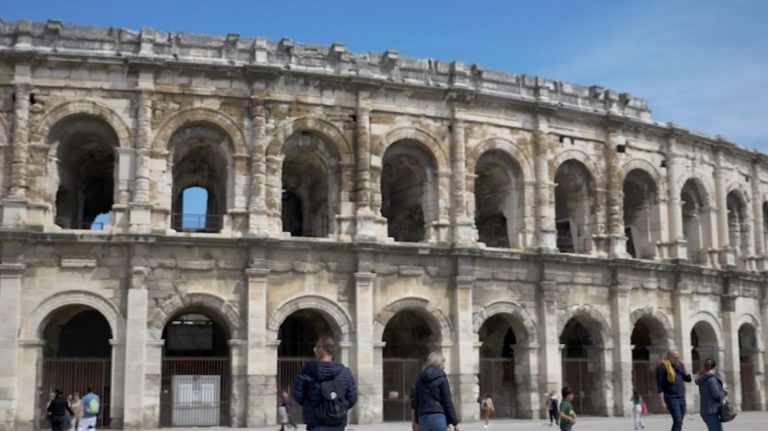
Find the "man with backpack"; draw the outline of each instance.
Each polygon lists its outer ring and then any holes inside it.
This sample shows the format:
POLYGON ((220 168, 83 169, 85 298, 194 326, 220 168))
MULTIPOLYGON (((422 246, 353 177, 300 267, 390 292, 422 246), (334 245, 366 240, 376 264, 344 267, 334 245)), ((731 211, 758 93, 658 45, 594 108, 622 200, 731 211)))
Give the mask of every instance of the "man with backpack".
POLYGON ((303 418, 308 430, 317 431, 342 431, 346 428, 348 412, 354 405, 357 399, 355 380, 349 368, 338 362, 333 362, 336 348, 336 344, 333 338, 328 336, 321 336, 314 347, 315 360, 306 363, 293 383, 292 394, 295 401, 303 407, 303 418))
POLYGON ((82 408, 83 412, 78 425, 78 431, 92 431, 96 429, 96 423, 98 415, 100 411, 100 397, 94 393, 91 387, 87 387, 86 393, 81 399, 82 408))

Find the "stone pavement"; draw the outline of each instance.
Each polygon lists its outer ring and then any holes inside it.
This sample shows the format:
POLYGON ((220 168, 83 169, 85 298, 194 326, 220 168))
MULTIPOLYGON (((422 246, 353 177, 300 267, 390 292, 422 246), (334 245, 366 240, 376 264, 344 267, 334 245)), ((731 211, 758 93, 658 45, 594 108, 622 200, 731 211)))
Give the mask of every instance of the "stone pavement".
MULTIPOLYGON (((579 419, 573 431, 629 431, 633 430, 632 418, 619 418, 585 417, 579 419)), ((732 422, 724 425, 724 431, 768 431, 768 412, 748 412, 742 413, 732 422)), ((489 430, 534 431, 558 430, 559 428, 547 426, 544 420, 498 420, 493 422, 489 430)), ((347 431, 410 431, 410 423, 401 422, 367 425, 351 425, 347 427, 347 431)), ((644 417, 646 431, 666 431, 670 429, 671 423, 671 417, 664 415, 651 415, 644 417)), ((688 415, 685 419, 683 431, 706 431, 706 427, 698 415, 688 415)), ((460 424, 460 431, 486 431, 479 421, 466 424, 460 424)), ((232 428, 173 428, 172 431, 217 431, 232 430, 232 428)), ((252 431, 274 431, 279 430, 279 425, 261 428, 248 428, 252 431)), ((304 426, 299 426, 298 430, 302 431, 304 426)))

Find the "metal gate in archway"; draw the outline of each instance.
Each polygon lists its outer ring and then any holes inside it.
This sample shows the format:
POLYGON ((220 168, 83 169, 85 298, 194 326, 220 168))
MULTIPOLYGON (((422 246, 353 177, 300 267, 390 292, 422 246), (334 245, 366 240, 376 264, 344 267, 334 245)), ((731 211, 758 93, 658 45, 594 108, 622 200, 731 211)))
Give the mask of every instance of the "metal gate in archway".
MULTIPOLYGON (((304 364, 312 360, 312 358, 304 357, 279 357, 277 371, 277 399, 274 405, 279 406, 280 398, 282 391, 286 391, 290 396, 294 380, 299 374, 304 364)), ((290 419, 297 424, 303 423, 302 408, 298 403, 292 402, 288 411, 290 419)))
POLYGON ((160 414, 160 427, 230 426, 229 404, 231 389, 231 382, 230 361, 228 357, 172 357, 162 359, 162 368, 160 414))
POLYGON ((667 411, 662 408, 657 391, 655 373, 655 368, 657 363, 649 360, 633 360, 632 376, 633 388, 640 394, 647 405, 650 413, 664 413, 667 411))
POLYGON ((755 371, 754 363, 742 360, 740 364, 741 372, 740 376, 741 380, 742 400, 742 411, 752 411, 760 409, 757 401, 759 398, 759 394, 757 391, 755 383, 755 371))
POLYGON ((596 387, 596 365, 595 360, 588 358, 563 358, 562 363, 563 383, 568 385, 574 390, 574 408, 578 414, 587 415, 593 415, 597 414, 595 402, 598 398, 597 393, 601 388, 596 387))
POLYGON ((42 387, 39 400, 40 416, 40 427, 44 429, 49 427, 47 420, 47 407, 50 395, 57 389, 61 389, 65 396, 79 392, 80 396, 84 396, 88 387, 92 388, 95 393, 99 395, 101 400, 100 411, 97 421, 97 426, 109 428, 110 422, 111 372, 111 360, 100 358, 43 358, 42 387))
POLYGON ((403 421, 410 420, 411 416, 411 394, 417 377, 420 372, 423 361, 419 359, 407 358, 383 358, 383 417, 384 421, 403 421))
POLYGON ((479 378, 480 392, 481 397, 486 393, 491 393, 495 409, 494 416, 501 418, 512 418, 517 417, 517 403, 516 396, 517 390, 514 373, 514 359, 510 358, 480 358, 480 374, 479 378))

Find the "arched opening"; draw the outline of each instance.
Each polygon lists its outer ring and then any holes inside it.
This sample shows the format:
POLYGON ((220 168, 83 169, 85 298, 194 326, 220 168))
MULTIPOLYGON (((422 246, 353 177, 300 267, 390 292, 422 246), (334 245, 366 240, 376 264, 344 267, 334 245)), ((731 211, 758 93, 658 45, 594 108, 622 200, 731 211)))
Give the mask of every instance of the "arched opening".
POLYGON ((764 202, 762 206, 763 224, 763 231, 764 249, 763 251, 764 255, 768 255, 768 202, 764 202))
POLYGON ((177 315, 168 322, 163 331, 164 346, 163 351, 161 384, 160 427, 230 426, 231 418, 229 408, 231 392, 230 350, 228 344, 229 336, 224 326, 219 324, 203 310, 188 310, 177 315))
POLYGON ((728 236, 729 246, 735 251, 739 268, 743 268, 742 259, 749 255, 749 239, 750 232, 747 214, 747 206, 743 197, 738 191, 735 190, 728 193, 726 201, 728 224, 728 236))
POLYGON ((741 379, 741 388, 742 410, 747 411, 754 411, 759 410, 759 404, 760 396, 756 368, 759 363, 759 353, 757 339, 757 334, 754 326, 746 323, 740 326, 738 331, 739 351, 741 379))
POLYGON ((603 366, 601 358, 603 346, 599 333, 599 325, 588 317, 578 316, 570 319, 566 325, 560 337, 560 343, 563 347, 562 352, 562 367, 563 385, 569 385, 574 391, 574 407, 584 415, 595 415, 604 414, 601 407, 603 403, 601 379, 603 366))
MULTIPOLYGON (((320 336, 325 335, 332 336, 339 341, 338 331, 333 329, 328 320, 321 312, 311 309, 301 309, 288 316, 279 327, 278 336, 280 343, 278 349, 278 367, 277 386, 278 396, 284 391, 290 394, 293 381, 297 377, 303 366, 307 361, 314 359, 314 353, 313 349, 320 336)), ((303 423, 301 406, 293 402, 290 407, 289 414, 293 423, 303 423)), ((338 359, 339 352, 336 353, 338 359)))
POLYGON ((715 331, 709 323, 702 321, 698 321, 693 327, 691 331, 691 343, 692 349, 691 351, 694 370, 701 370, 703 363, 707 358, 713 359, 719 363, 719 349, 717 341, 717 337, 715 331))
POLYGON ((704 239, 706 234, 705 226, 704 222, 707 216, 706 212, 704 196, 701 188, 697 182, 693 179, 689 179, 684 185, 681 194, 682 219, 683 223, 683 236, 686 241, 687 245, 688 260, 694 263, 701 263, 706 262, 705 249, 705 243, 704 239))
POLYGON ((410 419, 410 403, 412 387, 424 361, 429 352, 438 349, 439 336, 430 326, 421 312, 414 310, 407 309, 399 312, 393 316, 387 324, 383 333, 382 340, 385 344, 383 351, 383 415, 385 421, 402 421, 410 419))
POLYGON ((300 132, 291 136, 283 147, 284 160, 282 170, 282 229, 293 236, 314 237, 324 237, 336 232, 334 217, 338 212, 339 163, 337 154, 333 145, 314 133, 300 132))
POLYGON ((382 214, 388 221, 388 236, 402 242, 417 242, 429 239, 430 228, 435 218, 435 205, 437 201, 437 187, 434 158, 420 142, 409 140, 401 140, 389 146, 383 157, 383 169, 381 178, 382 214))
POLYGON ((515 352, 518 342, 515 332, 505 316, 495 315, 485 321, 479 332, 479 339, 481 343, 480 352, 480 372, 479 376, 480 394, 490 393, 494 402, 495 411, 494 416, 501 418, 516 418, 521 409, 517 400, 518 386, 515 371, 515 352))
POLYGON ((217 127, 202 123, 191 123, 182 127, 172 135, 169 146, 173 152, 173 181, 172 228, 177 231, 220 232, 228 204, 227 195, 231 166, 227 152, 231 145, 228 135, 217 127), (205 211, 201 212, 199 202, 193 202, 193 206, 198 207, 197 213, 185 213, 186 200, 200 193, 198 189, 206 191, 205 211), (185 224, 199 226, 199 228, 185 228, 185 224), (188 190, 198 190, 190 197, 188 190))
POLYGON ((581 162, 574 160, 567 160, 558 167, 555 176, 555 218, 557 233, 557 246, 559 251, 565 253, 588 253, 592 248, 592 224, 596 210, 596 193, 593 179, 586 167, 581 162))
POLYGON ((644 316, 636 322, 631 336, 632 354, 632 374, 634 390, 638 391, 646 402, 651 413, 661 413, 665 412, 661 405, 657 395, 655 369, 662 357, 669 348, 669 335, 658 320, 649 316, 644 316))
POLYGON ((209 206, 208 191, 201 187, 193 186, 182 190, 180 197, 180 206, 181 210, 180 219, 180 226, 181 230, 194 232, 199 231, 206 231, 207 217, 209 206))
POLYGON ((100 412, 97 421, 97 426, 108 427, 110 423, 112 351, 111 343, 112 331, 108 322, 102 314, 92 308, 81 305, 70 305, 59 309, 52 314, 42 331, 42 338, 45 342, 43 349, 42 380, 38 407, 41 428, 46 426, 47 418, 46 407, 51 395, 55 389, 61 389, 65 396, 77 392, 81 396, 85 395, 89 386, 101 399, 100 412))
POLYGON ((110 211, 114 201, 115 179, 115 150, 119 145, 119 140, 113 128, 103 120, 91 115, 72 115, 58 122, 50 131, 49 142, 58 142, 57 159, 58 188, 56 194, 56 204, 55 223, 65 229, 91 229, 96 217, 110 211))
POLYGON ((519 235, 524 226, 524 216, 523 185, 519 167, 506 153, 496 150, 484 153, 478 160, 475 172, 475 223, 477 227, 480 241, 491 247, 504 247, 519 248, 519 235))
POLYGON ((661 226, 658 208, 658 197, 657 188, 654 180, 645 170, 635 169, 629 172, 625 178, 623 188, 623 206, 625 234, 627 238, 627 253, 634 258, 647 259, 653 259, 656 255, 656 244, 660 237, 661 226))

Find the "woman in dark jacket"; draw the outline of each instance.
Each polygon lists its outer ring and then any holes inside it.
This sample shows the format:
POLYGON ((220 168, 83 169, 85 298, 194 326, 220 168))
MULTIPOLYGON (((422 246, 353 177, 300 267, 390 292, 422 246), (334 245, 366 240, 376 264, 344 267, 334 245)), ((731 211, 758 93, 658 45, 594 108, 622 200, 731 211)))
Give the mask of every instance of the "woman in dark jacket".
POLYGON ((68 403, 67 399, 63 395, 62 391, 57 389, 55 392, 55 397, 49 403, 47 409, 48 416, 51 426, 52 431, 67 431, 67 412, 71 418, 74 414, 68 403))
POLYGON ((444 370, 445 360, 442 354, 437 352, 430 353, 416 382, 412 397, 412 429, 420 431, 447 431, 448 424, 453 425, 455 431, 459 430, 458 421, 452 401, 449 384, 444 370))
POLYGON ((716 364, 714 360, 706 358, 702 373, 696 380, 696 384, 699 385, 700 399, 700 414, 707 427, 708 431, 724 431, 720 419, 720 406, 722 401, 726 394, 723 388, 722 383, 716 376, 716 364))

